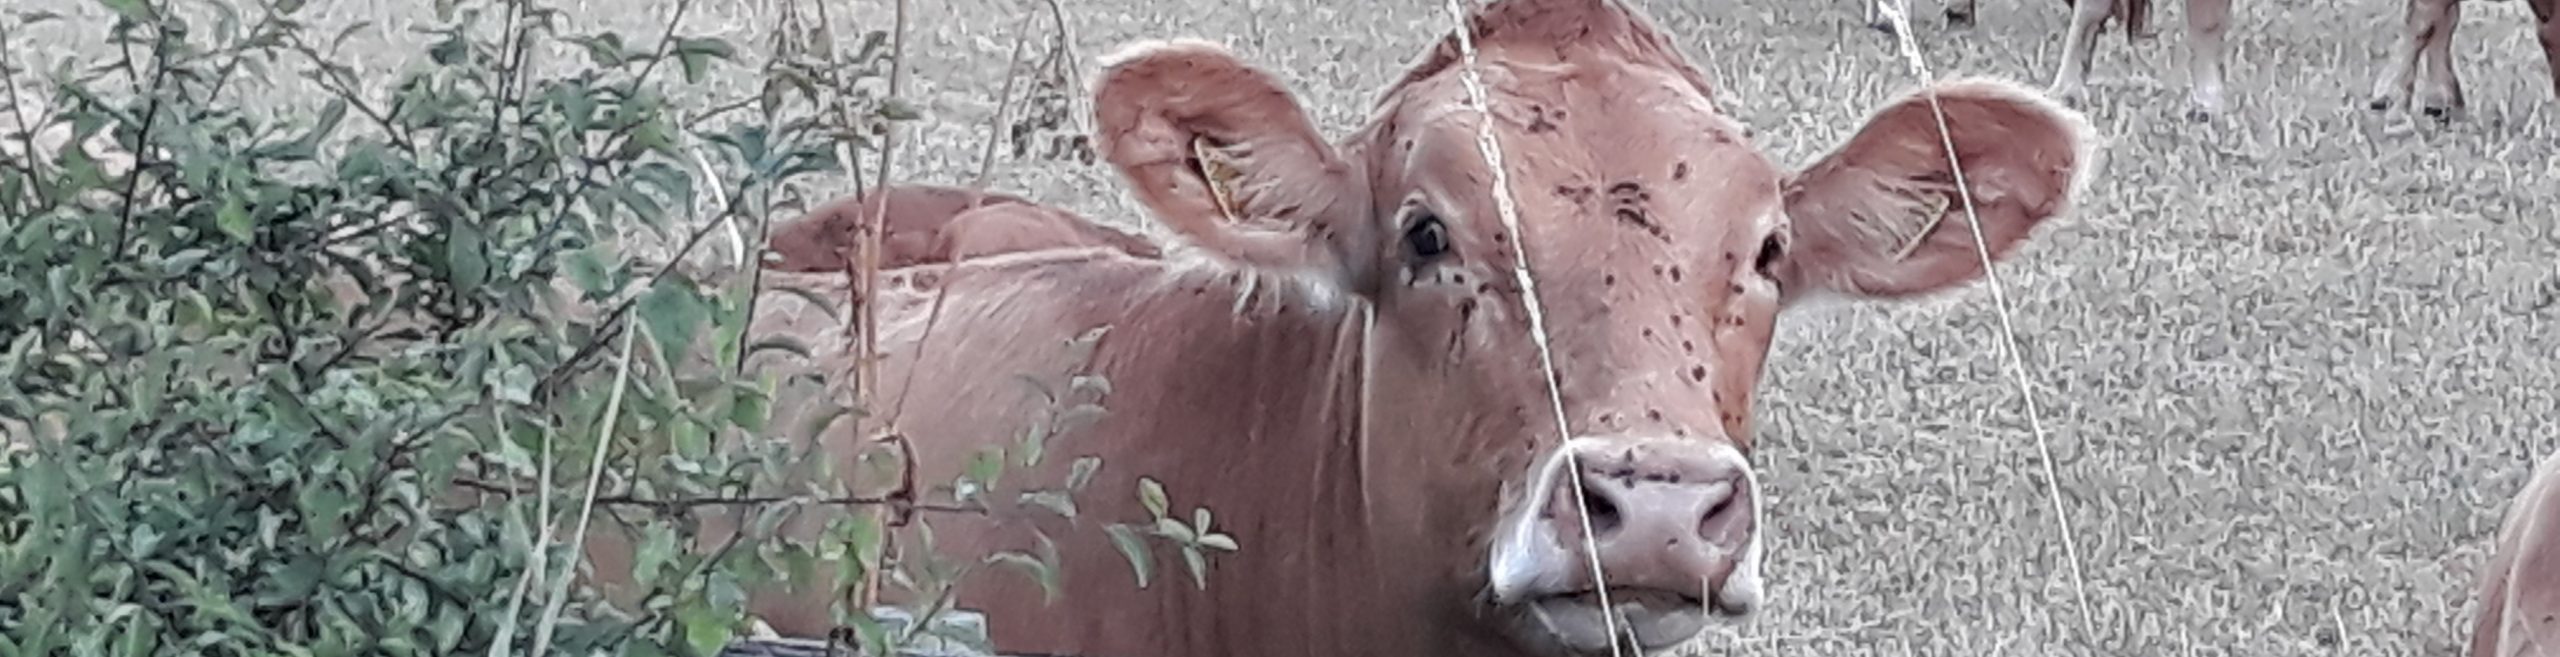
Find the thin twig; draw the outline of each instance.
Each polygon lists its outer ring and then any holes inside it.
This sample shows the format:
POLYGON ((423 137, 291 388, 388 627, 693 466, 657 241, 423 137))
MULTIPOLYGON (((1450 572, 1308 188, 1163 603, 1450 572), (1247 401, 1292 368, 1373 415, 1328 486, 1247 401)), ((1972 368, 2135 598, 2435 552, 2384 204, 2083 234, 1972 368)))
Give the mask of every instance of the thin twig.
POLYGON ((161 98, 166 77, 168 73, 167 51, 170 40, 163 26, 155 26, 153 53, 154 67, 145 114, 137 133, 133 165, 127 172, 117 232, 111 253, 122 254, 127 247, 134 216, 135 202, 142 173, 150 165, 151 137, 162 105, 161 98))
MULTIPOLYGON (((646 330, 644 325, 637 330, 625 330, 614 382, 609 394, 595 445, 582 508, 569 545, 573 547, 583 546, 596 503, 613 437, 613 430, 629 379, 631 354, 637 335, 646 330)), ((553 631, 567 597, 567 585, 581 557, 573 553, 556 579, 551 582, 551 589, 542 618, 536 626, 533 657, 542 657, 547 651, 553 631)), ((547 544, 538 549, 549 549, 547 544)))
POLYGON ((11 112, 20 131, 19 136, 27 162, 26 169, 35 198, 49 200, 51 196, 49 176, 39 173, 35 164, 42 156, 37 152, 34 136, 39 129, 28 116, 20 101, 26 97, 21 94, 15 75, 17 70, 14 55, 15 51, 10 45, 10 30, 0 28, 0 84, 5 84, 10 100, 11 112))
POLYGON ((987 138, 982 150, 981 163, 972 184, 974 190, 983 191, 987 184, 995 161, 1001 134, 1012 103, 1015 86, 1021 76, 1020 56, 1029 37, 1029 24, 1035 14, 1027 12, 1017 21, 1014 40, 1008 55, 1005 79, 1000 88, 997 109, 989 122, 987 138))
MULTIPOLYGON (((870 212, 861 235, 860 282, 859 305, 855 308, 861 333, 857 355, 857 408, 873 409, 877 400, 879 352, 876 309, 880 301, 878 284, 882 234, 890 200, 884 190, 892 179, 895 148, 900 130, 898 122, 889 121, 882 131, 875 189, 881 190, 879 208, 870 212)), ((890 48, 890 72, 886 97, 892 101, 901 97, 907 67, 904 52, 909 13, 908 0, 897 0, 894 6, 890 48)), ((878 604, 882 577, 876 568, 866 572, 858 600, 863 610, 878 604)), ((915 467, 912 450, 907 450, 907 458, 902 459, 903 479, 912 483, 915 467)), ((882 428, 889 436, 897 437, 894 419, 882 428)), ((884 532, 883 555, 891 548, 884 532)), ((911 486, 902 484, 906 494, 912 495, 911 486)))

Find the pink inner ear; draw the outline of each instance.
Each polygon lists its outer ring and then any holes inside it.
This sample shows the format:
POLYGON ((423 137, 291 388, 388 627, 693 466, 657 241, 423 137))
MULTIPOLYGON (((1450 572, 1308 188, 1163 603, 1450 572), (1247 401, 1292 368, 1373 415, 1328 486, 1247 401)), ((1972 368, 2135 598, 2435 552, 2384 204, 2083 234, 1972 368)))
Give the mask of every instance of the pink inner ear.
POLYGON ((1097 151, 1120 172, 1139 201, 1184 239, 1228 260, 1253 267, 1293 270, 1320 269, 1351 276, 1356 252, 1337 240, 1365 209, 1366 188, 1355 169, 1319 134, 1294 97, 1272 75, 1247 65, 1213 43, 1187 40, 1137 45, 1112 58, 1095 89, 1097 151), (1231 220, 1193 148, 1197 141, 1216 148, 1235 176, 1221 183, 1238 215, 1231 220))
POLYGON ((1905 96, 1872 118, 1846 145, 1800 173, 1786 189, 1788 211, 1794 220, 1797 248, 1781 272, 1792 293, 1825 290, 1856 296, 1890 298, 1929 293, 1968 283, 1984 275, 1979 248, 1987 247, 1994 261, 2006 257, 2042 223, 2068 209, 2091 165, 2089 128, 2083 117, 2013 83, 1970 79, 1936 87, 1948 134, 1942 138, 1937 117, 1926 96, 1905 96), (1982 236, 1978 247, 1944 147, 1948 137, 1956 146, 1982 236))

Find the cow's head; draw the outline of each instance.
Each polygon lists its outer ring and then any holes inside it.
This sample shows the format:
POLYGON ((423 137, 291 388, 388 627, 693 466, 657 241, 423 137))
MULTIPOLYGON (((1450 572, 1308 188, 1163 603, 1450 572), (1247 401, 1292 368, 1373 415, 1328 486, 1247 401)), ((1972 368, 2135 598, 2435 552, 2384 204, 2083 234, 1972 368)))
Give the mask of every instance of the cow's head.
MULTIPOLYGON (((1497 211, 1497 178, 1482 152, 1455 39, 1444 39, 1383 95, 1369 123, 1339 146, 1327 142, 1280 83, 1214 45, 1195 41, 1144 44, 1114 56, 1096 87, 1098 145, 1144 205, 1191 244, 1235 267, 1316 289, 1315 301, 1356 297, 1374 306, 1365 470, 1398 483, 1372 486, 1372 526, 1388 515, 1413 537, 1383 548, 1415 553, 1400 563, 1437 577, 1423 588, 1535 653, 1601 653, 1610 649, 1597 592, 1606 591, 1638 644, 1655 651, 1695 636, 1710 613, 1741 616, 1761 603, 1760 499, 1750 462, 1752 398, 1779 311, 1808 296, 1895 299, 1966 285, 1984 272, 1927 95, 1893 100, 1833 152, 1792 175, 1772 165, 1713 103, 1709 84, 1649 22, 1610 2, 1509 0, 1473 16, 1474 42, 1518 224, 1516 234, 1497 211), (1560 427, 1514 272, 1514 247, 1523 248, 1543 310, 1566 427, 1560 427)), ((1977 80, 1934 85, 1993 258, 2004 257, 2040 223, 2066 210, 2095 164, 2085 120, 2017 84, 1977 80)))

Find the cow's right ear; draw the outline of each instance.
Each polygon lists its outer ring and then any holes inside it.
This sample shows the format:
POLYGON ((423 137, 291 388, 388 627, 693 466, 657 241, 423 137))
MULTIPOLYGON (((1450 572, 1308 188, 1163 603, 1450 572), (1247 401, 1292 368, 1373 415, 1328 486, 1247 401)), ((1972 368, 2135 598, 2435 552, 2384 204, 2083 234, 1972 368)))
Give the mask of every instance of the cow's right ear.
POLYGON ((1368 194, 1362 173, 1319 133, 1296 100, 1272 75, 1242 62, 1218 44, 1189 39, 1135 44, 1106 58, 1094 91, 1096 145, 1101 157, 1117 169, 1140 202, 1182 238, 1234 263, 1256 268, 1319 275, 1347 286, 1357 286, 1368 265, 1376 231, 1368 220, 1368 194))

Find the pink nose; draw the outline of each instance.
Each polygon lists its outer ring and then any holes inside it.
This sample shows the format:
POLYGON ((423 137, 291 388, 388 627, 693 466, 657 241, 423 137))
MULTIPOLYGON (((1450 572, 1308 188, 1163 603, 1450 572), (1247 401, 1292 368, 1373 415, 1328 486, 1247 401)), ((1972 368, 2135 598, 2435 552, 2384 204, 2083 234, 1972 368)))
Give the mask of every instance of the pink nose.
POLYGON ((1593 442, 1576 454, 1581 468, 1580 495, 1575 495, 1576 480, 1560 477, 1546 515, 1561 544, 1577 552, 1596 547, 1605 587, 1613 591, 1671 593, 1731 616, 1750 612, 1744 597, 1719 595, 1745 556, 1754 529, 1756 502, 1748 467, 1732 450, 1699 449, 1695 443, 1658 441, 1593 442), (1582 522, 1588 517, 1588 543, 1582 522))

